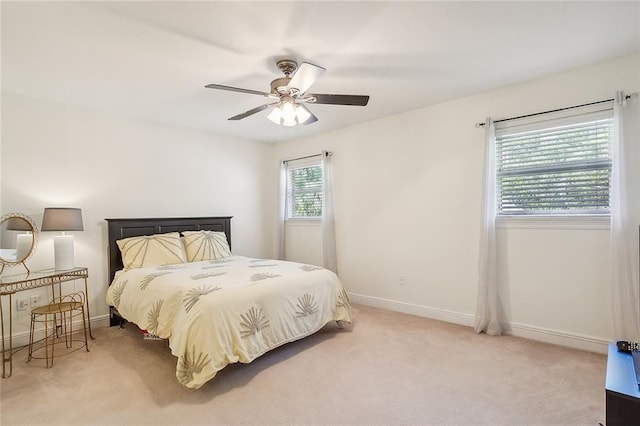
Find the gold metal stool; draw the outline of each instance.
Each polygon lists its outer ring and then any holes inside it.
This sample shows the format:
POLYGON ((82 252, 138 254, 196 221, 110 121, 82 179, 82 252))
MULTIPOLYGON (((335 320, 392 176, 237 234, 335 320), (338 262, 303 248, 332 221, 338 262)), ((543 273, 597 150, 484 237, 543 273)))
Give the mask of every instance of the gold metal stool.
POLYGON ((46 367, 50 369, 53 365, 53 359, 57 356, 62 356, 76 351, 84 347, 89 352, 84 304, 85 306, 85 296, 83 292, 79 292, 59 297, 54 297, 49 304, 33 309, 31 313, 31 323, 30 328, 28 362, 32 359, 46 359, 46 367), (44 324, 45 337, 43 346, 34 350, 34 332, 36 323, 40 323, 44 324), (74 319, 80 316, 82 317, 82 324, 84 339, 82 340, 73 337, 73 327, 74 319), (65 342, 65 348, 70 350, 65 350, 56 356, 55 351, 55 345, 65 342), (33 354, 42 349, 45 349, 45 357, 37 356, 33 354), (74 349, 73 342, 81 342, 82 344, 74 349))

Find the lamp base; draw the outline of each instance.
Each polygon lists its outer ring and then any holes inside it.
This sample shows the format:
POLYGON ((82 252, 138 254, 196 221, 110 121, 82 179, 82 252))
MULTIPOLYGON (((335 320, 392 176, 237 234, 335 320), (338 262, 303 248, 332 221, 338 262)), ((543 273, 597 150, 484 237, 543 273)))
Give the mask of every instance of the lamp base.
POLYGON ((54 237, 54 248, 55 270, 65 270, 74 268, 74 238, 70 235, 63 235, 54 237))
POLYGON ((17 234, 16 257, 16 261, 21 261, 26 260, 31 251, 33 244, 33 234, 17 234))

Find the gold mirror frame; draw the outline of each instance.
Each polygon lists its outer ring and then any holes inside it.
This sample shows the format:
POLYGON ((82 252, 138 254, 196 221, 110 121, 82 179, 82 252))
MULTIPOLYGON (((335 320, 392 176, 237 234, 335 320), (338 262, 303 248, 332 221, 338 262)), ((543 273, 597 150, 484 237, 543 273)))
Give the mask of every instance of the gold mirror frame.
MULTIPOLYGON (((25 262, 31 257, 35 250, 37 243, 37 238, 38 230, 34 221, 27 215, 20 213, 11 213, 3 215, 0 219, 0 248, 5 244, 6 232, 18 232, 23 231, 31 234, 26 234, 16 235, 16 242, 15 246, 16 256, 14 259, 8 258, 0 251, 0 275, 6 266, 13 266, 22 264, 28 272, 30 272, 25 262), (24 241, 21 248, 18 238, 24 235, 29 235, 31 238, 30 245, 26 246, 24 241), (23 252, 21 257, 17 259, 17 253, 19 249, 23 252), (12 222, 15 228, 10 231, 8 228, 12 222)), ((12 248, 8 250, 14 250, 12 248)))

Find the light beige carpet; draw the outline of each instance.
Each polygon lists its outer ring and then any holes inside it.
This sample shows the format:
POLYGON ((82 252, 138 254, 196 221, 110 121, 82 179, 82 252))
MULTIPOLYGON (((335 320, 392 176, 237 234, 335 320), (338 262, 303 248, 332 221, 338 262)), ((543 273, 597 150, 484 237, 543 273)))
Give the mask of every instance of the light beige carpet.
POLYGON ((534 425, 573 424, 596 425, 604 420, 604 389, 606 356, 504 336, 477 335, 469 328, 363 306, 354 306, 354 326, 340 331, 333 323, 309 338, 283 346, 248 364, 230 365, 198 391, 182 387, 175 379, 175 359, 164 341, 144 341, 136 327, 94 329, 97 339, 90 343, 91 353, 79 352, 57 359, 52 369, 45 369, 41 359, 26 363, 26 349, 16 353, 13 377, 1 381, 1 425, 34 424, 60 425, 79 424, 126 425, 152 424, 351 425, 534 425))

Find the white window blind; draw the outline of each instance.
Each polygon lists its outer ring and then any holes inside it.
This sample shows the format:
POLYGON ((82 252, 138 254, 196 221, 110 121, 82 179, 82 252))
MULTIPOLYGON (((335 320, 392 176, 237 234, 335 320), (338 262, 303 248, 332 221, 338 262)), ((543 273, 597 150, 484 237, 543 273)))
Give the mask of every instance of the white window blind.
POLYGON ((609 147, 612 130, 613 113, 610 106, 599 106, 540 115, 531 118, 496 123, 496 154, 497 210, 499 215, 555 215, 578 214, 609 214, 609 186, 611 167, 609 147))
POLYGON ((315 219, 322 218, 323 206, 323 180, 321 162, 321 157, 318 156, 301 160, 296 160, 287 162, 287 219, 315 219))

